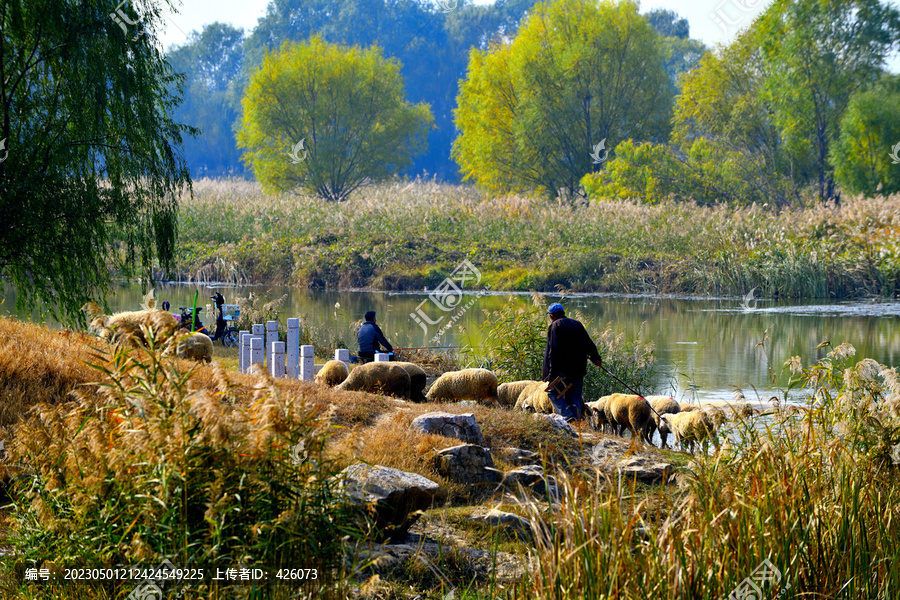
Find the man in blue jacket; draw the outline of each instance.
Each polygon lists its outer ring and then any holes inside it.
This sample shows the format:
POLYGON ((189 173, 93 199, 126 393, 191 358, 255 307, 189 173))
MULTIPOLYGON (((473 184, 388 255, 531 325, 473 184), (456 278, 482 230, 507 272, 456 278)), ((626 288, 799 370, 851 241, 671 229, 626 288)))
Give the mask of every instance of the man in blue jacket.
POLYGON ((590 359, 598 368, 602 365, 600 355, 596 346, 580 322, 565 316, 564 308, 560 303, 554 303, 547 309, 551 320, 547 333, 547 342, 544 355, 542 380, 552 383, 559 377, 563 378, 556 390, 548 387, 547 393, 556 411, 568 421, 578 420, 583 417, 585 406, 583 400, 583 382, 586 371, 586 360, 590 359), (563 394, 559 390, 566 386, 570 386, 563 394))
POLYGON ((380 346, 384 345, 386 352, 393 352, 393 347, 386 339, 383 333, 376 323, 376 315, 375 311, 369 311, 365 313, 365 321, 358 331, 357 335, 359 347, 359 358, 362 363, 370 362, 374 360, 375 353, 380 350, 380 346))

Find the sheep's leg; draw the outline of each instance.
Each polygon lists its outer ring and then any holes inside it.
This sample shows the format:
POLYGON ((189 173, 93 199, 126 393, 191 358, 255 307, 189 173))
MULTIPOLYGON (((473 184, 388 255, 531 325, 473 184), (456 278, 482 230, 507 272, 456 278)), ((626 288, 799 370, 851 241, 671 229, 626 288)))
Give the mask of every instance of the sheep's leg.
POLYGON ((661 430, 659 431, 660 435, 660 448, 663 449, 667 447, 667 441, 668 433, 661 430))

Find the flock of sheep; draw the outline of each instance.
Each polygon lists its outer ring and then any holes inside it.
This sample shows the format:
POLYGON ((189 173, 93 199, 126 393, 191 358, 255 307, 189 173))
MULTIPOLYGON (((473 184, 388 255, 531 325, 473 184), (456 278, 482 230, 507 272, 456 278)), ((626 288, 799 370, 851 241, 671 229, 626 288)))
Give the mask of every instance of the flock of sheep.
MULTIPOLYGON (((351 372, 342 361, 333 360, 326 363, 316 375, 316 383, 347 391, 363 391, 388 395, 417 402, 450 402, 468 400, 490 405, 497 404, 503 407, 548 414, 554 411, 546 391, 547 382, 526 380, 499 384, 496 375, 488 369, 476 368, 445 373, 436 379, 425 394, 426 374, 417 364, 406 362, 375 362, 357 366, 351 372)), ((725 412, 715 407, 705 410, 691 404, 680 404, 668 396, 649 396, 645 398, 636 395, 614 394, 587 403, 592 428, 622 436, 627 429, 635 440, 639 439, 651 444, 655 433, 659 433, 662 447, 666 447, 668 435, 673 433, 675 442, 693 452, 695 444, 701 444, 705 452, 709 440, 718 445, 717 433, 726 420, 725 412)), ((742 406, 741 416, 749 416, 750 406, 742 406)))
MULTIPOLYGON (((426 393, 427 373, 416 364, 408 362, 374 362, 357 366, 351 372, 343 361, 330 360, 315 375, 315 383, 346 391, 363 391, 382 394, 417 402, 452 402, 465 400, 546 414, 553 413, 553 407, 546 392, 547 382, 527 380, 499 384, 496 375, 488 369, 476 368, 445 373, 436 379, 426 393)), ((668 435, 673 433, 675 441, 693 452, 695 443, 702 444, 704 452, 710 439, 718 446, 717 432, 726 419, 724 412, 717 408, 702 410, 691 404, 680 404, 669 396, 649 396, 645 398, 636 395, 614 394, 586 403, 589 412, 587 416, 593 428, 622 436, 627 429, 633 438, 652 443, 654 433, 659 432, 662 447, 666 447, 668 435)), ((88 303, 82 309, 88 317, 90 331, 114 345, 135 347, 148 345, 147 335, 152 329, 155 343, 163 347, 164 353, 202 362, 210 362, 213 354, 212 340, 206 335, 182 329, 173 314, 155 308, 152 293, 144 298, 142 310, 105 315, 96 303, 88 303)), ((741 416, 749 416, 751 409, 743 405, 741 416)))

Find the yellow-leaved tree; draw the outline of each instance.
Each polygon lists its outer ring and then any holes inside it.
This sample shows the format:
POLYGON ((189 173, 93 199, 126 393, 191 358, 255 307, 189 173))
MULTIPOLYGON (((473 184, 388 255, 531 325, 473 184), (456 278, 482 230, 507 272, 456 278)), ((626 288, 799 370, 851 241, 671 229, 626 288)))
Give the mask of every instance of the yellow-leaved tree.
POLYGON ((410 104, 404 100, 404 85, 398 61, 383 58, 380 48, 347 47, 327 43, 318 36, 303 43, 286 42, 279 50, 266 56, 261 67, 252 75, 243 102, 243 116, 238 135, 238 144, 244 151, 243 158, 267 192, 304 191, 334 201, 344 200, 361 185, 394 175, 410 164, 413 156, 425 150, 427 133, 433 126, 433 117, 427 104, 410 104))

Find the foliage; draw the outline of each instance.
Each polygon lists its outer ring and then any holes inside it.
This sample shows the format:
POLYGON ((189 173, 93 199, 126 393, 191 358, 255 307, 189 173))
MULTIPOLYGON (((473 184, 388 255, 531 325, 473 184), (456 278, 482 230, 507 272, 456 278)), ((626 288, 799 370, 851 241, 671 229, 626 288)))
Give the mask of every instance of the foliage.
POLYGON ((562 600, 580 598, 726 598, 767 559, 781 574, 763 583, 764 595, 790 597, 890 598, 900 592, 900 573, 893 566, 900 557, 900 535, 895 526, 900 498, 897 445, 900 440, 900 389, 896 371, 867 359, 850 363, 851 347, 845 344, 831 351, 819 364, 796 372, 796 388, 811 390, 804 405, 779 411, 769 419, 751 417, 730 423, 729 443, 712 456, 697 456, 682 474, 684 486, 677 489, 662 487, 650 492, 608 478, 556 473, 562 489, 562 507, 557 518, 547 518, 544 506, 534 503, 528 509, 537 542, 537 564, 518 590, 530 598, 562 600))
MULTIPOLYGON (((17 569, 51 560, 58 567, 113 567, 117 564, 153 566, 168 558, 180 569, 205 569, 208 574, 217 568, 262 567, 273 573, 279 568, 317 568, 316 588, 325 597, 344 598, 341 533, 352 533, 349 503, 339 490, 336 466, 323 453, 329 422, 299 394, 280 395, 273 381, 260 370, 252 402, 236 403, 226 373, 218 371, 215 391, 191 391, 192 371, 180 371, 176 363, 162 359, 152 343, 150 349, 95 356, 95 368, 102 374, 94 389, 81 388, 74 402, 58 406, 39 405, 35 414, 19 427, 11 447, 12 460, 29 464, 38 479, 20 479, 15 489, 17 569)), ((123 582, 105 582, 108 593, 121 594, 123 582)), ((290 582, 268 582, 269 592, 290 582)))
MULTIPOLYGON (((547 327, 549 323, 546 313, 547 301, 542 294, 532 293, 532 305, 524 307, 509 303, 499 310, 487 313, 479 329, 484 337, 481 347, 475 357, 476 361, 495 372, 501 382, 528 379, 541 381, 547 327)), ((601 355, 604 368, 638 392, 650 393, 655 372, 653 367, 655 360, 652 344, 641 343, 638 339, 626 340, 623 332, 616 334, 609 323, 602 333, 591 329, 591 322, 576 310, 570 316, 582 322, 596 344, 601 355)), ((611 376, 589 365, 584 384, 584 398, 589 401, 614 392, 628 393, 611 376)))
POLYGON ((184 101, 175 112, 176 119, 200 128, 197 137, 185 141, 185 158, 194 176, 219 176, 244 173, 232 126, 240 116, 240 91, 237 87, 244 60, 244 31, 230 25, 216 22, 206 25, 201 32, 192 32, 185 43, 169 52, 167 57, 175 71, 185 75, 184 101))
POLYGON ((278 320, 278 315, 287 300, 289 295, 285 294, 279 298, 265 302, 263 297, 257 294, 250 292, 247 298, 236 298, 235 301, 240 307, 240 314, 233 326, 241 330, 251 331, 253 324, 263 324, 271 320, 278 320))
MULTIPOLYGON (((474 180, 482 187, 493 192, 536 191, 552 197, 562 188, 571 194, 578 191, 580 178, 593 170, 591 152, 604 140, 607 151, 624 139, 662 139, 667 135, 671 96, 658 36, 630 1, 597 4, 583 0, 562 0, 536 5, 511 43, 496 41, 484 52, 473 50, 466 79, 462 82, 455 117, 460 133, 452 150, 466 180, 474 180)), ((607 156, 600 148, 597 155, 607 156)))
MULTIPOLYGON (((248 282, 334 288, 363 287, 398 290, 434 288, 468 255, 483 274, 482 284, 494 290, 553 291, 558 284, 576 292, 670 293, 737 296, 756 286, 764 296, 819 298, 891 297, 900 291, 900 196, 844 199, 840 204, 822 203, 775 210, 762 204, 701 206, 667 199, 654 205, 617 200, 569 206, 521 195, 487 199, 474 188, 417 180, 378 185, 340 205, 305 197, 300 208, 292 197, 263 195, 258 184, 238 181, 201 181, 196 184, 196 197, 182 199, 183 211, 196 217, 184 236, 193 240, 179 255, 178 276, 188 280, 213 261, 236 265, 248 282)), ((218 273, 208 272, 210 280, 222 281, 218 273)))
POLYGON ((244 158, 266 190, 289 191, 299 188, 329 200, 341 201, 364 183, 386 178, 407 166, 413 156, 425 147, 425 135, 433 120, 427 105, 411 105, 403 100, 403 83, 397 61, 383 59, 379 49, 347 48, 329 44, 317 37, 304 44, 284 44, 280 51, 267 55, 261 68, 253 74, 243 102, 244 114, 238 137, 239 145, 246 150, 244 158), (288 158, 293 147, 294 158, 288 158))
POLYGON ((853 94, 879 77, 900 33, 900 11, 878 0, 778 0, 753 24, 759 33, 762 59, 767 66, 764 88, 767 101, 773 109, 773 120, 790 154, 797 156, 812 156, 814 163, 814 179, 820 199, 834 197, 833 167, 828 160, 831 148, 838 138, 841 119, 853 94))
POLYGON ((157 258, 163 268, 170 268, 176 242, 176 198, 182 189, 190 186, 189 174, 179 152, 183 134, 193 131, 175 122, 171 116, 179 101, 181 82, 160 53, 157 33, 162 17, 163 3, 138 0, 121 8, 136 25, 125 32, 110 16, 108 5, 94 2, 1 0, 0 5, 0 143, 0 215, 0 275, 17 286, 19 307, 41 305, 44 310, 78 321, 80 306, 107 291, 110 265, 131 273, 137 265, 146 276, 157 258))
POLYGON ((900 174, 889 153, 900 140, 900 82, 897 77, 889 77, 872 89, 858 92, 851 97, 840 124, 840 137, 831 149, 829 159, 835 168, 835 179, 846 191, 872 196, 879 192, 886 195, 900 191, 900 174))

